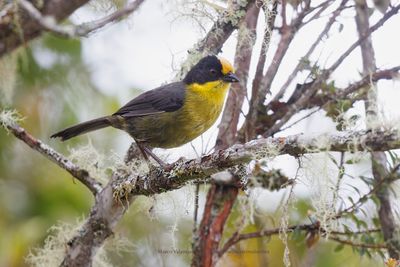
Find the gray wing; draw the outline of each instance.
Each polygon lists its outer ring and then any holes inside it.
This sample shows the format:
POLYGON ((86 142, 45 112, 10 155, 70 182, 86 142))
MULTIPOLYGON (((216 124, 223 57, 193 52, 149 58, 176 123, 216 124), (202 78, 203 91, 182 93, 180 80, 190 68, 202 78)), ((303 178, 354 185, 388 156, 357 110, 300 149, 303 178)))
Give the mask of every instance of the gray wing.
POLYGON ((183 106, 185 95, 185 84, 182 82, 175 82, 157 88, 146 92, 140 95, 132 100, 112 115, 119 115, 125 117, 135 117, 161 113, 166 112, 171 112, 175 111, 179 109, 183 106))

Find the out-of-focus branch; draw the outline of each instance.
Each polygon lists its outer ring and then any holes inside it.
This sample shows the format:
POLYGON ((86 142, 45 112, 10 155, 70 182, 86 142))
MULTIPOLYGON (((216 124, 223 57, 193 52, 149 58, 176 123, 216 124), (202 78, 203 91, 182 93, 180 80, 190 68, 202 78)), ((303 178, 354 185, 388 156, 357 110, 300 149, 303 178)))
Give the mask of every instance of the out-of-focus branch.
POLYGON ((352 247, 364 248, 371 249, 383 249, 387 250, 388 248, 389 247, 385 244, 373 244, 367 243, 355 242, 351 240, 347 240, 334 236, 329 236, 328 238, 331 240, 335 241, 342 244, 348 245, 352 247))
POLYGON ((238 193, 239 192, 237 187, 221 185, 215 184, 209 189, 206 200, 205 210, 199 229, 199 235, 194 245, 195 250, 192 261, 192 266, 197 267, 201 266, 210 267, 215 265, 219 258, 218 249, 224 226, 229 215, 238 193))
MULTIPOLYGON (((267 237, 280 234, 281 228, 274 228, 272 229, 267 229, 255 232, 241 234, 237 234, 226 241, 223 247, 219 251, 219 255, 220 257, 227 252, 236 244, 241 241, 256 238, 267 237)), ((380 229, 372 229, 370 230, 349 232, 345 232, 331 231, 328 239, 344 244, 354 247, 373 249, 388 249, 387 244, 378 244, 362 243, 344 239, 337 237, 337 235, 356 235, 375 232, 380 231, 380 229)), ((318 222, 312 224, 294 225, 288 226, 287 229, 288 232, 299 231, 303 231, 307 233, 314 233, 324 235, 325 231, 318 222)))
POLYGON ((98 250, 103 244, 106 239, 112 235, 116 225, 120 220, 133 200, 133 196, 126 196, 121 200, 115 197, 114 193, 113 184, 119 177, 115 172, 111 179, 111 180, 101 192, 96 196, 95 201, 88 218, 81 228, 73 238, 67 242, 65 256, 60 266, 65 267, 82 267, 91 266, 93 258, 98 250))
POLYGON ((102 185, 98 181, 91 177, 87 171, 79 167, 72 162, 64 156, 31 135, 24 129, 15 123, 7 123, 5 126, 14 136, 22 141, 34 150, 40 153, 63 169, 64 169, 83 184, 95 195, 99 193, 102 189, 102 185))
MULTIPOLYGON (((42 33, 43 27, 25 11, 18 8, 20 6, 16 3, 14 3, 5 6, 0 12, 2 15, 0 18, 0 57, 20 46, 24 44, 28 41, 37 37, 42 33)), ((37 7, 43 17, 49 16, 53 17, 55 21, 59 22, 71 15, 74 11, 88 2, 88 0, 58 1, 60 0, 45 0, 39 1, 41 5, 37 7)))
POLYGON ((137 10, 144 0, 137 0, 133 2, 128 3, 125 7, 117 11, 98 20, 93 21, 80 24, 81 25, 70 25, 64 26, 60 25, 55 21, 53 17, 47 16, 42 15, 40 11, 30 2, 26 0, 18 0, 19 5, 45 30, 56 34, 61 36, 70 38, 86 36, 91 33, 110 23, 117 21, 137 10))
MULTIPOLYGON (((395 234, 396 226, 391 204, 389 187, 387 186, 377 191, 376 195, 379 200, 378 214, 384 239, 387 246, 390 257, 396 259, 400 259, 400 241, 395 234)), ((369 84, 369 89, 367 95, 367 100, 365 101, 366 113, 366 123, 368 128, 373 128, 373 125, 379 120, 378 115, 376 84, 372 80, 369 84)), ((356 14, 355 18, 358 31, 360 38, 367 35, 369 28, 369 9, 366 0, 360 0, 355 2, 355 6, 356 14)), ((383 183, 386 179, 388 171, 386 166, 387 160, 386 156, 384 152, 371 152, 372 173, 377 184, 383 183)), ((361 51, 363 66, 363 74, 366 75, 376 71, 375 54, 371 38, 369 36, 361 45, 361 51)), ((378 187, 376 184, 374 189, 378 187)))

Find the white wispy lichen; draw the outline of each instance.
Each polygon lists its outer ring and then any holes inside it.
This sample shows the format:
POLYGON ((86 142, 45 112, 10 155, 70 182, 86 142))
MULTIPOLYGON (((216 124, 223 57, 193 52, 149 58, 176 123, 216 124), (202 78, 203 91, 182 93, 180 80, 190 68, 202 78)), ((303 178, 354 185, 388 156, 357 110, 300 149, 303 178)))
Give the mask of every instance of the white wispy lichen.
MULTIPOLYGON (((76 224, 60 223, 51 227, 48 231, 50 234, 45 240, 43 248, 36 248, 31 251, 27 256, 26 261, 30 266, 37 267, 51 267, 60 265, 65 255, 65 251, 67 242, 73 238, 80 228, 83 222, 79 221, 76 224)), ((106 255, 106 251, 102 248, 100 248, 93 262, 93 266, 98 267, 105 267, 112 266, 109 262, 106 255)))
POLYGON ((8 127, 13 125, 23 120, 24 118, 15 110, 3 110, 1 111, 0 112, 0 125, 5 128, 8 133, 8 127))
MULTIPOLYGON (((74 224, 70 224, 63 222, 53 226, 48 230, 49 236, 45 239, 43 248, 34 248, 27 256, 26 261, 29 266, 38 267, 50 267, 59 266, 63 260, 65 253, 67 244, 78 232, 82 228, 83 220, 79 220, 74 224)), ((117 234, 106 242, 101 248, 100 247, 93 260, 93 267, 112 267, 113 265, 108 258, 107 253, 109 251, 114 251, 118 254, 120 252, 129 252, 133 251, 133 245, 129 240, 117 234)))
POLYGON ((70 148, 70 155, 67 157, 74 163, 79 164, 80 167, 88 171, 90 175, 104 184, 108 182, 108 176, 106 172, 105 163, 105 155, 98 152, 96 148, 92 144, 90 140, 86 145, 75 148, 70 148))

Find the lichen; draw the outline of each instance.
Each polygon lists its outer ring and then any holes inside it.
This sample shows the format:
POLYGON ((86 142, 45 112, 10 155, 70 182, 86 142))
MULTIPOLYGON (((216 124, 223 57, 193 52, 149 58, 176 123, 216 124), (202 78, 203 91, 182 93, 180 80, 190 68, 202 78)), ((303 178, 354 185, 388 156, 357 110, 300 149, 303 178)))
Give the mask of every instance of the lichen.
POLYGON ((24 118, 15 110, 2 110, 0 113, 0 125, 5 128, 8 133, 8 130, 9 132, 8 127, 13 125, 23 120, 24 118))
POLYGON ((289 190, 289 194, 287 199, 283 207, 282 212, 282 216, 280 221, 279 238, 282 242, 285 248, 284 250, 283 261, 284 265, 287 267, 291 266, 290 257, 290 252, 288 244, 288 230, 289 224, 290 214, 289 210, 291 209, 293 205, 292 204, 294 196, 294 185, 292 185, 289 190))
MULTIPOLYGON (((255 149, 254 155, 254 159, 258 160, 265 159, 272 159, 278 156, 279 155, 283 145, 281 144, 269 142, 267 142, 261 146, 263 147, 261 149, 258 145, 255 149)), ((248 144, 251 145, 251 144, 252 143, 248 144)))
POLYGON ((97 150, 92 144, 90 140, 86 145, 85 145, 74 148, 70 148, 70 153, 68 157, 71 161, 77 164, 82 168, 88 171, 90 175, 101 182, 101 183, 106 184, 108 180, 108 176, 106 172, 105 163, 105 155, 101 154, 97 150))
POLYGON ((308 156, 303 163, 304 165, 302 170, 304 179, 302 182, 310 188, 311 192, 311 202, 313 209, 312 216, 314 221, 318 221, 321 227, 324 231, 325 237, 329 237, 329 233, 333 230, 338 229, 338 221, 331 219, 335 217, 336 211, 336 203, 333 202, 338 198, 336 190, 337 190, 336 181, 340 176, 338 167, 332 162, 332 156, 327 152, 308 156))
MULTIPOLYGON (((35 267, 50 267, 59 266, 63 259, 65 255, 67 244, 78 232, 82 225, 82 220, 78 220, 75 224, 70 224, 62 222, 58 224, 53 226, 48 230, 49 234, 45 240, 43 248, 36 248, 30 251, 26 259, 27 265, 35 267)), ((93 260, 93 267, 105 267, 112 266, 107 257, 106 251, 103 247, 98 250, 93 260)))

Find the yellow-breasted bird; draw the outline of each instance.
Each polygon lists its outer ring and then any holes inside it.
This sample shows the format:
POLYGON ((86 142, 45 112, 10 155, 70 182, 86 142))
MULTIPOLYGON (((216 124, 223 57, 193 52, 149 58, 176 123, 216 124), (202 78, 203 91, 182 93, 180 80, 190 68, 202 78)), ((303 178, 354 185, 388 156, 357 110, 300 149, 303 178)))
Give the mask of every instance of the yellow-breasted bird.
POLYGON ((52 138, 60 137, 64 141, 82 134, 109 126, 126 131, 133 137, 146 159, 151 156, 161 165, 165 165, 149 148, 171 148, 180 146, 196 138, 212 126, 221 112, 226 94, 231 83, 240 81, 234 73, 234 68, 227 60, 214 56, 206 56, 199 61, 187 74, 182 81, 171 83, 146 92, 136 97, 112 115, 102 117, 75 125, 52 135, 52 138))

